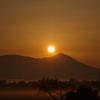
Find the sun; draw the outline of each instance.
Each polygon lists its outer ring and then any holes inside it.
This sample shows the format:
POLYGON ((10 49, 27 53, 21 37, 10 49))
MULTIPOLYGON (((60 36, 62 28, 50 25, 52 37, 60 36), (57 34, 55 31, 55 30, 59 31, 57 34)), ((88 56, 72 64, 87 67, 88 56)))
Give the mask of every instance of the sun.
POLYGON ((53 51, 54 53, 54 47, 52 46, 51 45, 48 49, 48 51, 52 53, 53 51))

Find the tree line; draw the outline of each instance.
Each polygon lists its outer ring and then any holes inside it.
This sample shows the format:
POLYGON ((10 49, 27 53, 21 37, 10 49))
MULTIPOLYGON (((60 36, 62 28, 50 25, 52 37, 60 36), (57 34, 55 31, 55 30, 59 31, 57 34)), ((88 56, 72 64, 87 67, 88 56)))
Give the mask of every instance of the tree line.
POLYGON ((59 100, 59 99, 57 99, 54 95, 53 97, 53 93, 59 94, 60 95, 60 100, 62 100, 63 100, 63 99, 68 92, 69 91, 75 91, 77 90, 79 86, 88 86, 94 89, 96 89, 100 90, 100 80, 90 81, 85 80, 79 81, 75 78, 71 78, 67 81, 62 81, 60 80, 47 77, 48 78, 44 77, 40 80, 36 81, 32 81, 26 82, 23 80, 18 82, 14 81, 11 83, 7 83, 7 81, 6 80, 2 80, 1 78, 0 83, 0 87, 1 91, 3 89, 31 89, 35 90, 33 89, 38 89, 38 93, 39 95, 42 94, 48 94, 53 98, 56 100, 59 100))
POLYGON ((51 86, 47 88, 52 88, 50 87, 54 88, 54 87, 58 89, 62 89, 60 88, 65 89, 66 89, 66 86, 69 90, 70 89, 72 88, 74 91, 74 87, 76 89, 79 85, 83 85, 90 86, 94 88, 100 88, 99 84, 100 82, 98 80, 94 81, 89 81, 85 80, 79 81, 75 78, 71 78, 67 81, 61 81, 57 79, 43 77, 41 80, 36 81, 32 81, 26 82, 23 80, 22 80, 18 82, 14 81, 11 83, 12 82, 8 83, 7 84, 7 80, 0 79, 0 89, 6 88, 4 89, 9 88, 7 89, 14 88, 20 88, 18 89, 23 88, 28 88, 32 89, 36 88, 40 89, 42 85, 43 86, 51 86))

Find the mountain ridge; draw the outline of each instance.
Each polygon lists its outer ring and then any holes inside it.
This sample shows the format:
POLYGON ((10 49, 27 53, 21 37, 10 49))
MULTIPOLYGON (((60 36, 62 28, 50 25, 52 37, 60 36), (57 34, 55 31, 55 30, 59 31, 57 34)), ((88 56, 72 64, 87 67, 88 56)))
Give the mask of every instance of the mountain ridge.
POLYGON ((68 79, 72 77, 79 79, 97 79, 98 77, 98 69, 81 63, 77 61, 71 57, 65 54, 61 53, 58 54, 50 57, 42 58, 35 58, 24 56, 12 54, 13 55, 8 55, 0 56, 0 78, 5 78, 12 79, 10 78, 23 79, 39 79, 43 77, 49 77, 61 79, 68 79))

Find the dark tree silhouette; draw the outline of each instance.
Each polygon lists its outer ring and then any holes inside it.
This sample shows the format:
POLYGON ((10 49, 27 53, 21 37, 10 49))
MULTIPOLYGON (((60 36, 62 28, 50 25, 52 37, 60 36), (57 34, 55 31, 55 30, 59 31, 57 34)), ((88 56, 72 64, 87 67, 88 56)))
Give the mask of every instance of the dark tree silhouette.
POLYGON ((14 81, 13 83, 9 83, 9 87, 15 89, 17 87, 17 83, 14 81))
POLYGON ((0 88, 4 88, 6 85, 6 80, 0 80, 0 88))
POLYGON ((98 78, 96 83, 97 85, 97 87, 100 91, 100 70, 99 68, 99 73, 98 78))
POLYGON ((46 93, 50 95, 50 96, 56 100, 63 100, 63 98, 67 93, 68 92, 64 89, 68 89, 70 87, 75 87, 73 85, 68 82, 67 84, 64 82, 58 81, 60 80, 47 78, 44 77, 42 80, 39 80, 39 93, 46 93), (58 97, 53 96, 53 93, 56 93, 60 95, 60 99, 56 98, 58 97))
POLYGON ((63 100, 75 100, 73 99, 78 100, 99 100, 98 94, 98 90, 94 90, 89 86, 90 87, 84 86, 79 86, 81 87, 77 88, 77 92, 72 92, 72 91, 67 93, 66 98, 63 100))

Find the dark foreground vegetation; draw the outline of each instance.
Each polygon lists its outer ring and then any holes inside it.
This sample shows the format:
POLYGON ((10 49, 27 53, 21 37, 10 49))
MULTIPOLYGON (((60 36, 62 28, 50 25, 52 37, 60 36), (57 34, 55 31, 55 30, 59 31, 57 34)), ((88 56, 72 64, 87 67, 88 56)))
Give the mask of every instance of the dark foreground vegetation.
POLYGON ((70 78, 70 80, 68 81, 62 81, 55 79, 49 78, 45 78, 45 77, 40 80, 36 81, 28 81, 30 82, 21 81, 17 82, 15 81, 11 83, 7 83, 7 81, 5 80, 0 80, 0 100, 12 100, 10 99, 15 100, 71 100, 75 99, 80 100, 99 100, 98 93, 98 92, 100 88, 100 82, 99 80, 95 81, 86 81, 88 80, 76 81, 78 80, 74 78, 70 78), (15 90, 16 92, 14 95, 15 90), (21 96, 22 91, 23 93, 21 96), (16 94, 17 92, 17 96, 16 94), (35 99, 34 97, 35 95, 35 99))

